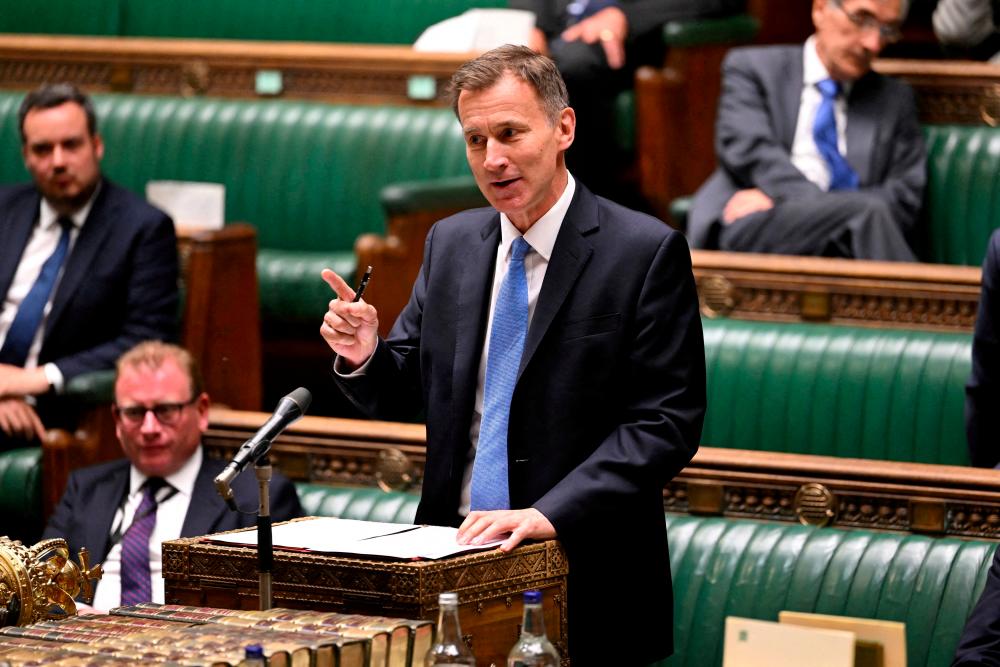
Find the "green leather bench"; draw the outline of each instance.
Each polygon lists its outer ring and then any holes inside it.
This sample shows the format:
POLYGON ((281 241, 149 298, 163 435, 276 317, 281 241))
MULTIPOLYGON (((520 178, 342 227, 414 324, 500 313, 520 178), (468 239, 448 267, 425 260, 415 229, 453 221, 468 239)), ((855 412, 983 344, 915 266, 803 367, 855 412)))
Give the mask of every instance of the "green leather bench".
MULTIPOLYGON (((352 280, 355 264, 353 245, 359 234, 384 230, 384 218, 378 192, 391 182, 431 180, 467 174, 462 132, 449 109, 414 107, 371 107, 285 101, 172 98, 131 95, 95 95, 100 129, 107 145, 103 166, 109 177, 140 194, 149 180, 164 179, 218 182, 226 185, 226 219, 251 223, 257 230, 261 315, 264 325, 306 323, 313 334, 331 291, 319 277, 320 270, 328 265, 352 280)), ((26 180, 21 161, 16 111, 24 94, 0 91, 0 153, 11 158, 0 162, 0 183, 26 180)))
MULTIPOLYGON (((924 132, 927 148, 928 178, 919 236, 914 240, 918 256, 924 261, 936 263, 977 266, 982 264, 990 233, 1000 226, 1000 192, 995 174, 1000 173, 1000 127, 957 125, 924 125, 924 132)), ((680 228, 684 229, 691 203, 691 197, 682 197, 671 202, 670 216, 680 228)))
POLYGON ((286 0, 279 4, 269 0, 181 0, 165 3, 154 0, 101 0, 81 4, 76 0, 57 0, 45 3, 27 3, 17 0, 0 0, 0 32, 63 34, 279 40, 381 43, 412 43, 427 26, 475 7, 506 7, 506 0, 385 0, 376 4, 365 0, 286 0))
POLYGON ((963 334, 811 324, 758 322, 730 319, 703 319, 708 381, 708 406, 702 444, 718 447, 957 465, 969 465, 964 432, 964 385, 971 368, 971 335, 963 334))

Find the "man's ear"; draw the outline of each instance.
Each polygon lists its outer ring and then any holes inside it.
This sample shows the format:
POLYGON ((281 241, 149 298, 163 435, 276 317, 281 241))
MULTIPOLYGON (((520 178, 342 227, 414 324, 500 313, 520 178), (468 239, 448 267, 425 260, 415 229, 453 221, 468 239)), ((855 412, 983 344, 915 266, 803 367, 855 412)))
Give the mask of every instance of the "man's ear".
POLYGON ((570 107, 566 107, 560 114, 557 124, 557 128, 559 133, 558 141, 560 150, 566 151, 573 143, 575 136, 576 117, 574 109, 570 107))
POLYGON ((98 161, 103 160, 104 151, 104 147, 103 140, 100 134, 95 134, 93 137, 93 141, 95 153, 98 161))

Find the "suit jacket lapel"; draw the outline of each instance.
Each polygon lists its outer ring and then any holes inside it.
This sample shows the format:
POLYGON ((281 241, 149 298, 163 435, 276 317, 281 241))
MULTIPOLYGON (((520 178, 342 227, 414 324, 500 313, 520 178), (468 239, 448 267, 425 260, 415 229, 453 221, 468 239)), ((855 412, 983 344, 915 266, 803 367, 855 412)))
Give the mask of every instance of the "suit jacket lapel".
POLYGON ((782 79, 776 82, 779 93, 778 98, 782 107, 775 119, 780 125, 778 129, 781 142, 790 152, 793 145, 801 102, 804 72, 803 67, 803 48, 788 48, 788 60, 783 71, 775 74, 782 79), (799 82, 798 86, 788 85, 788 81, 799 82))
POLYGON ((877 120, 879 113, 878 96, 873 93, 874 77, 870 74, 858 80, 852 88, 847 107, 847 125, 846 130, 847 160, 858 175, 859 182, 863 187, 869 183, 872 170, 872 162, 875 152, 873 148, 877 139, 877 120))
POLYGON ((203 458, 192 492, 192 497, 183 524, 181 532, 182 537, 200 536, 213 532, 218 525, 221 518, 228 509, 216 491, 213 482, 214 478, 223 468, 225 464, 219 461, 203 458))
POLYGON ((594 250, 583 237, 599 229, 599 219, 596 198, 577 181, 576 192, 561 226, 552 253, 527 335, 518 373, 518 379, 530 360, 594 250))
POLYGON ((0 212, 3 217, 0 227, 0 298, 6 295, 15 274, 21 258, 39 213, 40 197, 37 193, 32 197, 28 197, 28 202, 23 206, 4 212, 0 212))
POLYGON ((91 554, 92 562, 103 562, 112 546, 109 539, 115 514, 123 504, 122 501, 128 492, 130 464, 123 460, 122 465, 118 466, 110 473, 106 479, 96 486, 93 497, 92 506, 87 508, 87 512, 92 514, 93 519, 86 524, 93 528, 85 537, 85 546, 91 554))
POLYGON ((80 231, 65 265, 64 272, 53 298, 52 310, 49 315, 46 330, 50 332, 75 292, 83 283, 97 257, 97 253, 104 244, 105 239, 113 227, 114 218, 119 214, 119 206, 112 200, 109 183, 105 182, 100 185, 100 191, 80 231))
POLYGON ((478 235, 480 243, 465 255, 457 297, 456 306, 457 318, 453 372, 454 423, 468 423, 461 416, 471 414, 475 397, 476 377, 481 356, 485 326, 500 234, 499 212, 494 214, 479 228, 478 235))

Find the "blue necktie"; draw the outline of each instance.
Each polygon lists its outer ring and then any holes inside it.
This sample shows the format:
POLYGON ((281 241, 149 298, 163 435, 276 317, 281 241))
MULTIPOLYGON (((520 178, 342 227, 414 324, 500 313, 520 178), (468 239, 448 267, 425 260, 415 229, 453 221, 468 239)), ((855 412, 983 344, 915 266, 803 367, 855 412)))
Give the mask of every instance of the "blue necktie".
POLYGON ((822 100, 816 115, 813 128, 813 135, 816 146, 830 168, 831 180, 829 190, 857 190, 859 185, 857 175, 841 153, 839 152, 837 130, 834 109, 836 98, 840 91, 840 83, 831 79, 826 79, 818 82, 817 86, 822 95, 822 100))
POLYGON ((494 310, 485 379, 483 412, 471 484, 471 510, 506 509, 510 508, 508 477, 508 427, 510 406, 528 326, 528 296, 524 257, 531 247, 521 236, 513 241, 508 269, 500 288, 494 310))
POLYGON ((66 217, 60 217, 58 221, 62 231, 55 250, 44 263, 35 282, 21 303, 0 350, 0 363, 23 366, 36 334, 41 324, 46 306, 68 251, 72 221, 66 217))

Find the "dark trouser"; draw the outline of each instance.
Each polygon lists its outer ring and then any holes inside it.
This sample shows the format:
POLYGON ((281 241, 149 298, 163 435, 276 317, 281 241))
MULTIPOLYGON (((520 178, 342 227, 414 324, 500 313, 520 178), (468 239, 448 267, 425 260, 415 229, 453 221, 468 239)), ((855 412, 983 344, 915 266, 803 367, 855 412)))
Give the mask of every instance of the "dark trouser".
POLYGON ((839 191, 825 193, 803 200, 779 202, 771 210, 748 215, 728 225, 722 224, 719 233, 719 246, 720 250, 781 254, 851 258, 892 261, 918 261, 889 209, 882 200, 864 193, 839 191))

